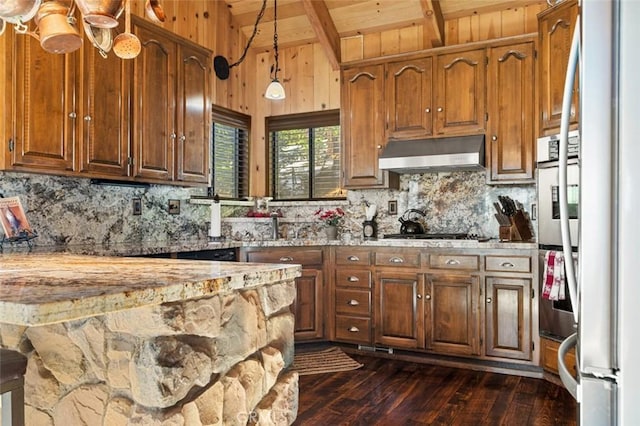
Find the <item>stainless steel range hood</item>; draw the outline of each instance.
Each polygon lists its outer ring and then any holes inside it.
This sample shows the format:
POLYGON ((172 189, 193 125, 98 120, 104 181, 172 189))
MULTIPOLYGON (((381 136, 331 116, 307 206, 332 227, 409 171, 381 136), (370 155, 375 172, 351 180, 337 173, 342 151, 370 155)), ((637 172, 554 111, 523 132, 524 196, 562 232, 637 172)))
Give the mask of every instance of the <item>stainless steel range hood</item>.
POLYGON ((484 135, 465 136, 403 141, 393 140, 389 141, 387 145, 379 157, 379 168, 405 174, 444 171, 473 170, 483 170, 485 162, 484 135))

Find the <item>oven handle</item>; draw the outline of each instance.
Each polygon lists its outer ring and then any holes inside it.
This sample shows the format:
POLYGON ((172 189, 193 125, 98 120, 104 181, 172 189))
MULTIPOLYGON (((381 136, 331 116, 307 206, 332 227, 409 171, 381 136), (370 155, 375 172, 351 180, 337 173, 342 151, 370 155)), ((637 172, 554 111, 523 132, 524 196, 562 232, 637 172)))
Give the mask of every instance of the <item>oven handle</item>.
POLYGON ((561 121, 560 139, 559 148, 559 199, 561 232, 565 261, 566 277, 568 285, 570 298, 573 308, 574 322, 578 322, 578 306, 577 281, 572 260, 572 245, 570 232, 569 219, 567 189, 568 147, 568 138, 572 93, 574 85, 577 66, 579 61, 580 39, 580 17, 578 15, 573 35, 564 87, 561 121))

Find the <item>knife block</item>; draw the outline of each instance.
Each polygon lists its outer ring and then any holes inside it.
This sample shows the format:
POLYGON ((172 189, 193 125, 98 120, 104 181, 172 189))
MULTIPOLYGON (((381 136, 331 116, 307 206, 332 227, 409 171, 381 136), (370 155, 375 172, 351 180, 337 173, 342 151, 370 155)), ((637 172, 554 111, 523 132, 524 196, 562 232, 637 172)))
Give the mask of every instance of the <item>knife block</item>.
POLYGON ((511 225, 501 225, 499 228, 499 240, 503 242, 514 241, 527 241, 532 238, 532 234, 529 221, 522 210, 518 210, 514 215, 509 217, 511 225))

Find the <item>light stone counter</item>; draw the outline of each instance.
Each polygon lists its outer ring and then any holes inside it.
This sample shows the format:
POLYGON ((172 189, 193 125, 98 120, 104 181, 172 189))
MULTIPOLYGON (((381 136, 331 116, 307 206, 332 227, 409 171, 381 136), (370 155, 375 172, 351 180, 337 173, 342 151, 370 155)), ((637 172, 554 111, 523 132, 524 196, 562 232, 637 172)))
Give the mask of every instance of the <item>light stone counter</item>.
POLYGON ((294 280, 300 273, 300 267, 293 265, 261 264, 249 264, 230 262, 210 262, 181 260, 72 255, 68 254, 35 254, 0 254, 0 323, 34 326, 98 315, 121 310, 212 295, 216 293, 258 286, 279 281, 294 280))
POLYGON ((290 306, 295 299, 295 278, 300 275, 300 265, 258 264, 139 258, 103 257, 62 254, 13 254, 0 255, 0 346, 21 352, 29 358, 25 380, 25 423, 31 426, 80 425, 241 425, 252 424, 289 425, 296 419, 298 398, 298 374, 289 368, 294 360, 294 319, 290 306))

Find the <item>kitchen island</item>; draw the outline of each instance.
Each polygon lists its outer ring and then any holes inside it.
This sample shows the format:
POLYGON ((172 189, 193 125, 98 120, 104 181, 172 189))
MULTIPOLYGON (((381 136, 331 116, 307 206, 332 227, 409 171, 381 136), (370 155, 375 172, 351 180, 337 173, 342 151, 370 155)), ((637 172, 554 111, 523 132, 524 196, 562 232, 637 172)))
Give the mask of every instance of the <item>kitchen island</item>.
POLYGON ((85 424, 245 424, 249 422, 291 424, 297 413, 297 373, 287 371, 293 360, 293 316, 289 309, 295 297, 294 279, 300 275, 300 265, 286 265, 50 254, 0 254, 0 346, 22 352, 29 359, 25 382, 25 412, 28 425, 85 424))

